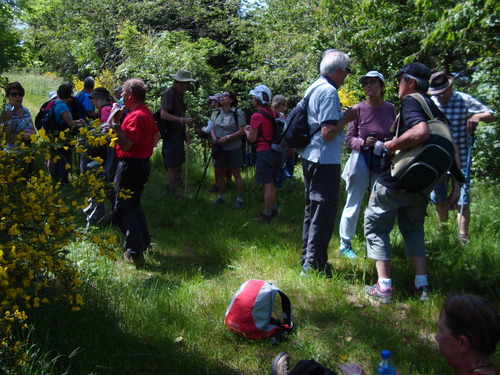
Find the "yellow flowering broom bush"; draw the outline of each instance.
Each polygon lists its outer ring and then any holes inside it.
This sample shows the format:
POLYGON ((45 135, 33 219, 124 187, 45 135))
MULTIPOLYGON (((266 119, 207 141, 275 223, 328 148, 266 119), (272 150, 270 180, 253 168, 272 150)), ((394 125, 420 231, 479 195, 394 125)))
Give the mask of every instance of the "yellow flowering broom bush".
POLYGON ((67 301, 71 311, 78 311, 84 303, 77 289, 82 283, 79 270, 67 259, 67 245, 71 242, 82 240, 93 242, 102 253, 112 256, 113 252, 112 245, 116 240, 116 236, 88 236, 76 226, 75 214, 88 204, 88 198, 99 200, 104 199, 104 189, 108 188, 102 176, 102 167, 72 178, 69 187, 55 183, 44 169, 30 175, 27 169, 37 155, 46 160, 51 157, 51 149, 55 147, 73 147, 76 153, 82 154, 86 152, 85 144, 91 145, 108 144, 111 133, 101 134, 100 127, 96 124, 81 128, 76 136, 66 131, 54 136, 48 136, 43 129, 33 136, 29 145, 20 142, 15 152, 6 151, 6 137, 0 122, 0 293, 2 297, 0 305, 0 372, 22 365, 28 360, 22 350, 25 343, 20 340, 21 332, 29 326, 29 311, 54 301, 67 301))

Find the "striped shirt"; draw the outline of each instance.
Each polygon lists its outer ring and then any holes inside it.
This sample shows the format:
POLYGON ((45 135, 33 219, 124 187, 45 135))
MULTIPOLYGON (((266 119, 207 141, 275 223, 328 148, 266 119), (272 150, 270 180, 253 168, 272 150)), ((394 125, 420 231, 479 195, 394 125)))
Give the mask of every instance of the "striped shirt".
POLYGON ((491 109, 481 103, 470 95, 455 90, 446 104, 439 104, 437 97, 433 96, 432 99, 450 122, 451 126, 451 130, 453 138, 459 149, 460 159, 460 164, 462 169, 466 169, 468 150, 470 142, 470 138, 466 127, 468 119, 473 115, 479 113, 494 113, 491 109))

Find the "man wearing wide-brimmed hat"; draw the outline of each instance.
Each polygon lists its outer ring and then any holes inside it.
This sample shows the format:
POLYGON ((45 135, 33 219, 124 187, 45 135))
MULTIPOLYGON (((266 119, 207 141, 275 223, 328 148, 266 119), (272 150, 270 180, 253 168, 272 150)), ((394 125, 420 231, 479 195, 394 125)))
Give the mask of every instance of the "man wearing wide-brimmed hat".
MULTIPOLYGON (((432 95, 433 100, 450 122, 452 135, 459 149, 461 167, 465 175, 467 170, 467 163, 470 141, 470 135, 474 133, 479 122, 491 123, 494 119, 493 111, 468 94, 453 90, 452 85, 454 80, 452 76, 447 76, 442 70, 431 75, 430 80, 428 94, 432 95)), ((466 186, 463 186, 458 204, 458 213, 459 233, 458 238, 460 242, 464 244, 468 242, 468 231, 470 220, 470 215, 469 198, 466 186)), ((436 190, 432 196, 432 200, 436 203, 436 211, 439 223, 447 222, 448 216, 448 210, 454 207, 449 207, 446 201, 446 184, 442 183, 436 190)))
POLYGON ((191 82, 197 82, 192 77, 191 72, 184 70, 178 70, 176 74, 170 74, 174 81, 172 87, 167 88, 162 95, 161 108, 161 118, 167 122, 167 135, 163 137, 162 153, 165 167, 167 171, 168 181, 168 189, 176 196, 176 190, 177 180, 180 176, 182 163, 185 161, 184 142, 189 142, 189 134, 186 130, 186 127, 194 123, 194 118, 185 116, 187 108, 184 99, 185 92, 190 88, 191 82))

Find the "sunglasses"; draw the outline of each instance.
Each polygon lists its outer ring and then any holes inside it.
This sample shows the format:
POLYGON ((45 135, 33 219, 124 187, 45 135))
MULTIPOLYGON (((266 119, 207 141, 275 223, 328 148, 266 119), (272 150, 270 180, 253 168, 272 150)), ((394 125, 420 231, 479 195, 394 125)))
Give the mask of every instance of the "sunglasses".
POLYGON ((20 97, 24 96, 24 94, 17 92, 12 92, 8 94, 10 95, 9 96, 15 97, 20 96, 20 97))

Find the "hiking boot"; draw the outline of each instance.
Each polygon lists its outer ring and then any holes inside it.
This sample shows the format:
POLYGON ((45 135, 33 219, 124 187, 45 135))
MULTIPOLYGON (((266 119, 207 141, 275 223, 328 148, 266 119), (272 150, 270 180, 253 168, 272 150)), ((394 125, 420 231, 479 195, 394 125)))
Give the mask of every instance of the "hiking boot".
POLYGON ((225 202, 225 198, 223 196, 219 196, 211 203, 216 204, 224 204, 225 202))
POLYGON ((413 284, 411 285, 410 286, 410 293, 415 296, 418 296, 420 301, 424 302, 429 300, 429 289, 427 285, 416 288, 417 287, 413 284))
POLYGON ((239 209, 243 207, 243 202, 239 200, 236 200, 232 206, 232 209, 239 209))
POLYGON ((274 359, 272 363, 272 368, 271 375, 289 375, 290 372, 289 367, 289 358, 290 360, 289 354, 285 352, 280 352, 274 359))
POLYGON ((145 239, 147 240, 144 240, 141 248, 143 253, 147 253, 152 254, 154 253, 154 251, 152 247, 151 240, 149 239, 145 239))
POLYGON ((326 276, 326 278, 332 278, 332 270, 331 263, 326 263, 324 267, 316 269, 314 266, 307 262, 305 262, 302 267, 302 269, 300 273, 300 276, 305 277, 310 275, 315 272, 317 272, 326 276))
POLYGON ((219 190, 218 185, 215 184, 211 186, 207 191, 207 192, 212 193, 218 193, 219 190))
POLYGON ((458 237, 459 244, 462 246, 465 246, 469 244, 470 240, 469 241, 469 236, 466 234, 460 234, 458 237))
POLYGON ((123 254, 123 256, 124 260, 128 263, 133 263, 136 267, 137 268, 141 268, 145 266, 145 261, 144 257, 142 253, 139 255, 134 255, 127 251, 126 250, 123 254))
POLYGON ((377 299, 382 303, 390 303, 392 300, 393 288, 391 287, 387 288, 384 290, 382 290, 378 282, 377 282, 374 286, 366 285, 364 289, 366 295, 377 299))
POLYGON ((270 223, 272 220, 273 218, 273 214, 269 215, 262 212, 261 212, 258 217, 254 218, 255 223, 256 222, 263 223, 270 223))
POLYGON ((340 245, 339 255, 343 256, 350 259, 356 259, 357 257, 356 253, 353 250, 350 242, 346 242, 341 240, 340 245))
POLYGON ((273 208, 272 211, 272 216, 273 218, 277 216, 278 216, 279 212, 278 214, 278 208, 276 207, 277 208, 273 208))

